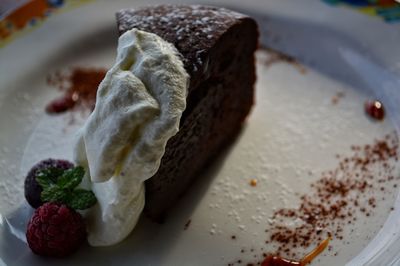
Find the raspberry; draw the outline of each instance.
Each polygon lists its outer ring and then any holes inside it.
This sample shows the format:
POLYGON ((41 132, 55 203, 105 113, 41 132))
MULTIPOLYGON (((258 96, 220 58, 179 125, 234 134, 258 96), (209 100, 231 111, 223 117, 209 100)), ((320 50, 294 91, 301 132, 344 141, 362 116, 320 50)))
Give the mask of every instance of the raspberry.
POLYGON ((36 181, 36 177, 39 171, 50 168, 56 168, 66 170, 74 167, 73 163, 65 160, 47 159, 36 164, 29 172, 25 180, 24 186, 25 192, 25 197, 28 202, 33 208, 37 208, 43 204, 41 200, 41 196, 42 188, 36 181))
POLYGON ((67 206, 54 203, 46 203, 36 209, 28 224, 26 235, 29 246, 33 252, 39 255, 57 257, 63 257, 72 253, 77 250, 80 244, 83 243, 86 237, 86 229, 81 215, 72 209, 68 208, 67 206))

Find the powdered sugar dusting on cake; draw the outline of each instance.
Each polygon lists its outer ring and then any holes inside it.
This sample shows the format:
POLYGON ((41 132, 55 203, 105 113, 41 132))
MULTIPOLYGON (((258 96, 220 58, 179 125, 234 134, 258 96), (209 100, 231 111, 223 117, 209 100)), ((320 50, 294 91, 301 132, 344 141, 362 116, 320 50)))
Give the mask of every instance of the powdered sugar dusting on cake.
POLYGON ((172 29, 176 30, 176 36, 181 39, 186 38, 194 33, 195 35, 204 34, 211 34, 227 28, 226 24, 234 23, 236 19, 241 19, 245 17, 245 15, 223 8, 212 7, 196 5, 186 6, 165 5, 152 8, 138 9, 137 10, 129 9, 121 10, 118 14, 118 18, 125 23, 119 25, 119 31, 125 31, 135 26, 146 28, 155 31, 160 28, 167 26, 172 29), (149 16, 142 17, 143 13, 149 13, 149 16), (193 32, 192 30, 194 26, 199 27, 193 32), (181 21, 181 23, 177 23, 177 21, 181 21))
POLYGON ((124 9, 117 13, 118 26, 120 34, 130 29, 134 28, 155 33, 169 42, 174 44, 184 58, 185 67, 189 73, 206 71, 207 65, 207 56, 204 52, 214 45, 217 39, 228 29, 237 22, 248 17, 244 15, 224 8, 195 5, 160 5, 158 6, 148 7, 140 9, 124 9))

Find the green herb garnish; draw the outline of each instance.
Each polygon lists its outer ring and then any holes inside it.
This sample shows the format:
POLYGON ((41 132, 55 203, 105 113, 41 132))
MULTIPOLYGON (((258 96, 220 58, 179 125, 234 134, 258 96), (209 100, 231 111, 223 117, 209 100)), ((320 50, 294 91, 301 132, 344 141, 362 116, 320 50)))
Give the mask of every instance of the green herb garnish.
POLYGON ((50 168, 40 171, 37 175, 36 180, 43 190, 41 193, 41 200, 44 202, 53 202, 65 204, 71 208, 78 210, 82 210, 92 207, 97 201, 93 192, 85 189, 77 188, 77 186, 81 183, 85 173, 83 167, 79 166, 74 168, 66 170, 55 168, 50 168))

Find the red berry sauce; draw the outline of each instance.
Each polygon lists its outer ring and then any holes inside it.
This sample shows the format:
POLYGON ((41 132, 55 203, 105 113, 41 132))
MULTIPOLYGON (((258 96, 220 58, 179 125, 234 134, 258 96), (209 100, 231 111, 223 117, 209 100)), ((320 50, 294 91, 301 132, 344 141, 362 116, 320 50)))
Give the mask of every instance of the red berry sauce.
POLYGON ((365 111, 371 118, 376 120, 381 121, 384 119, 385 115, 385 111, 383 105, 380 101, 375 100, 373 101, 366 101, 365 106, 365 111))
POLYGON ((100 83, 103 80, 106 73, 106 69, 86 68, 79 67, 71 69, 71 73, 65 74, 58 72, 47 79, 49 85, 58 87, 62 91, 64 92, 64 95, 50 102, 46 107, 46 112, 50 114, 57 114, 72 110, 77 107, 80 107, 86 109, 93 110, 95 105, 97 90, 100 83))
POLYGON ((323 241, 313 250, 299 261, 290 260, 286 259, 276 256, 267 256, 263 262, 262 261, 261 266, 304 266, 310 263, 321 253, 324 251, 329 244, 330 238, 328 238, 323 241))

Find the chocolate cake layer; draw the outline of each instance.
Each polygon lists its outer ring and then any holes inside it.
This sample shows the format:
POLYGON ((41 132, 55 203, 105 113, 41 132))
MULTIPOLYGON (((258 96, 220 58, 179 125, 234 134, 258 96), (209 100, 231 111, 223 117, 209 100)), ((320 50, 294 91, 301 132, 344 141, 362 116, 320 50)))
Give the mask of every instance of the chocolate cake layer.
POLYGON ((154 219, 160 220, 166 212, 186 190, 203 169, 212 161, 225 146, 232 142, 234 138, 239 132, 246 117, 249 113, 254 100, 255 66, 254 54, 258 43, 258 31, 256 22, 249 17, 223 8, 204 6, 161 5, 134 10, 130 9, 122 10, 117 13, 118 28, 121 34, 130 29, 135 28, 156 34, 174 45, 181 54, 185 68, 190 76, 190 83, 187 100, 187 107, 181 119, 179 132, 169 140, 158 171, 153 177, 146 181, 146 196, 145 213, 154 219))

